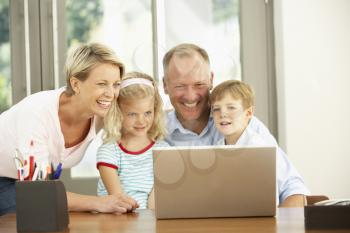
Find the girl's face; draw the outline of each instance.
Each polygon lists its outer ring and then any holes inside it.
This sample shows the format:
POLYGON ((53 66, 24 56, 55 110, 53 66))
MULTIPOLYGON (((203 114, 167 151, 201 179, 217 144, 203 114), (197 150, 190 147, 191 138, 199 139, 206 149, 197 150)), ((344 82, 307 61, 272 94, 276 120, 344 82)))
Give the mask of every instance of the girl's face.
POLYGON ((119 105, 122 112, 123 117, 122 128, 122 133, 123 137, 140 137, 147 136, 148 131, 152 127, 154 119, 154 97, 145 97, 147 98, 128 100, 120 100, 119 105))
POLYGON ((212 114, 215 124, 217 128, 223 135, 227 136, 237 134, 241 134, 245 129, 248 124, 250 119, 252 116, 252 107, 245 109, 242 104, 242 99, 234 99, 231 95, 227 94, 222 99, 215 101, 212 105, 212 114))
POLYGON ((76 79, 73 84, 73 88, 77 94, 77 96, 80 100, 81 107, 85 108, 89 115, 96 115, 101 117, 105 116, 109 109, 113 100, 119 95, 120 77, 120 70, 117 66, 110 64, 100 64, 92 70, 89 75, 85 81, 80 81, 76 79))

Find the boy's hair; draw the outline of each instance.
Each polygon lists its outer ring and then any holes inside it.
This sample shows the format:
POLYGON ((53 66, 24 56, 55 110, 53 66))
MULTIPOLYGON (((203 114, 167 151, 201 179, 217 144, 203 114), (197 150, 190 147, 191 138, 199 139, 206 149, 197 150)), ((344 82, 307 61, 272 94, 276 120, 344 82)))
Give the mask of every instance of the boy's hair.
POLYGON ((214 91, 211 92, 209 100, 212 105, 215 101, 220 100, 226 95, 229 94, 235 99, 241 99, 242 101, 243 108, 246 109, 250 107, 254 106, 254 101, 255 97, 253 89, 247 84, 241 81, 237 80, 229 80, 221 83, 212 90, 214 91))
POLYGON ((186 57, 191 57, 196 54, 197 54, 210 66, 209 56, 208 55, 206 51, 202 48, 194 44, 187 43, 183 43, 176 46, 171 49, 164 55, 163 60, 163 64, 164 76, 166 77, 167 70, 171 59, 173 56, 186 57))
POLYGON ((81 81, 85 81, 89 75, 92 70, 97 66, 101 64, 111 64, 119 68, 120 72, 120 78, 124 73, 124 65, 115 54, 113 50, 103 44, 95 43, 90 44, 84 44, 74 48, 71 48, 68 54, 65 65, 66 87, 66 93, 70 96, 74 94, 74 91, 70 83, 70 80, 73 76, 81 81))
POLYGON ((112 105, 107 114, 104 120, 104 126, 105 134, 103 138, 104 142, 105 143, 113 141, 117 141, 121 138, 121 134, 122 124, 123 119, 121 110, 119 106, 120 101, 127 100, 136 100, 151 96, 155 97, 154 98, 154 118, 153 123, 151 127, 148 132, 148 136, 150 139, 155 141, 164 138, 165 134, 165 130, 164 115, 162 107, 163 107, 163 103, 157 87, 157 84, 153 78, 148 75, 144 73, 136 72, 132 72, 125 74, 121 81, 129 79, 138 78, 146 79, 152 82, 153 88, 147 85, 141 84, 136 84, 130 85, 120 89, 119 96, 117 100, 112 102, 112 105))

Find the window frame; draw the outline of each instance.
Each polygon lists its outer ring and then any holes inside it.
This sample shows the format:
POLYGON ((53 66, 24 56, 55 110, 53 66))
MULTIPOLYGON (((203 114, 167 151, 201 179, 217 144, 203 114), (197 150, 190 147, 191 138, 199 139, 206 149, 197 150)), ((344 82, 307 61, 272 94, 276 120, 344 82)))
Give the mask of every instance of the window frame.
POLYGON ((66 47, 66 40, 60 38, 65 38, 65 31, 64 12, 65 1, 57 0, 10 0, 10 28, 11 60, 12 102, 15 104, 28 95, 43 90, 55 89, 64 84, 63 71, 66 47), (54 28, 57 29, 54 33, 54 28))
POLYGON ((273 0, 240 0, 240 18, 241 40, 241 53, 242 75, 242 80, 252 85, 255 91, 255 102, 256 106, 254 114, 269 128, 271 133, 278 139, 277 103, 276 84, 274 39, 273 18, 273 0))

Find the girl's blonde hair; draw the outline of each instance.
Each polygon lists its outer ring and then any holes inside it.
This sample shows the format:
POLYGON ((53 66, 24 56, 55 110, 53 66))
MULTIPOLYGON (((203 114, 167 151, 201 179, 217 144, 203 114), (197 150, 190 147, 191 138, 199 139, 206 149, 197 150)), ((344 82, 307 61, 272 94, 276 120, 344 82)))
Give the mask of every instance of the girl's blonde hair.
POLYGON ((104 129, 105 133, 103 137, 104 143, 116 141, 120 140, 121 136, 122 123, 123 121, 122 113, 119 106, 120 101, 127 100, 136 100, 151 96, 155 97, 154 98, 154 118, 153 123, 151 127, 148 132, 148 137, 152 140, 156 141, 164 138, 166 132, 165 128, 164 117, 164 113, 162 109, 163 105, 162 100, 157 87, 157 84, 153 78, 148 75, 144 73, 136 72, 131 72, 126 74, 122 79, 122 82, 128 79, 139 78, 148 80, 152 82, 153 88, 147 85, 141 84, 136 84, 130 85, 120 89, 119 95, 118 99, 112 102, 112 105, 107 114, 104 120, 104 129))

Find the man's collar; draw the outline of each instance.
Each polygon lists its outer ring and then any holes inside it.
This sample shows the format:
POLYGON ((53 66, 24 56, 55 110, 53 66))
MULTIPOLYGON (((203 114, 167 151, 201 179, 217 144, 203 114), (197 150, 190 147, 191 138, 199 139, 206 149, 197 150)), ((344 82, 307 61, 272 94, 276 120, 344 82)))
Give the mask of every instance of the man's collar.
POLYGON ((168 132, 166 133, 171 134, 178 128, 179 124, 180 126, 181 124, 177 118, 175 112, 175 110, 171 110, 171 111, 167 113, 167 124, 168 132))
MULTIPOLYGON (((184 128, 180 121, 177 118, 175 110, 171 110, 171 111, 167 113, 167 123, 166 121, 168 133, 169 135, 173 133, 176 130, 178 130, 182 132, 192 132, 189 130, 184 128)), ((210 127, 212 127, 213 121, 212 114, 210 113, 208 121, 206 124, 206 125, 201 134, 206 132, 208 130, 208 126, 210 127), (209 125, 210 123, 210 126, 209 125)))

